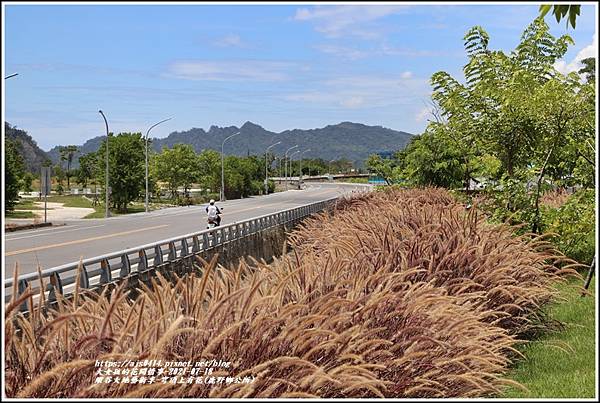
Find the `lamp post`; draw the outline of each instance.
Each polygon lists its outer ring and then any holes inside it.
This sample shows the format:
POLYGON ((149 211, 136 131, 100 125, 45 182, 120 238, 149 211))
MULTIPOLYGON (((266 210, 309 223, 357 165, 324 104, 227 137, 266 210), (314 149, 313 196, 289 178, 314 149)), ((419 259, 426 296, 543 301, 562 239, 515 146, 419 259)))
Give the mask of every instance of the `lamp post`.
POLYGON ((10 75, 9 75, 4 78, 5 79, 11 78, 16 76, 20 73, 14 73, 10 75))
POLYGON ((224 156, 223 158, 224 143, 229 139, 235 136, 240 134, 242 132, 238 132, 232 135, 231 135, 224 139, 222 143, 221 156, 221 186, 220 197, 220 201, 224 201, 225 200, 224 189, 224 156))
POLYGON ((106 163, 105 196, 105 218, 109 218, 109 209, 108 205, 109 201, 109 148, 109 130, 107 120, 101 109, 99 112, 102 116, 105 122, 106 130, 106 163))
POLYGON ((269 194, 268 193, 268 175, 267 158, 267 154, 268 150, 276 145, 281 144, 281 141, 279 141, 267 147, 265 153, 265 195, 269 194))
POLYGON ((172 117, 161 121, 151 126, 147 131, 145 139, 145 211, 148 212, 149 210, 149 194, 148 190, 149 186, 148 163, 148 143, 149 133, 152 129, 160 124, 172 119, 172 117))
POLYGON ((298 147, 298 145, 294 145, 287 150, 285 154, 284 164, 285 176, 285 180, 286 190, 288 190, 287 170, 287 155, 289 151, 297 147, 298 147))

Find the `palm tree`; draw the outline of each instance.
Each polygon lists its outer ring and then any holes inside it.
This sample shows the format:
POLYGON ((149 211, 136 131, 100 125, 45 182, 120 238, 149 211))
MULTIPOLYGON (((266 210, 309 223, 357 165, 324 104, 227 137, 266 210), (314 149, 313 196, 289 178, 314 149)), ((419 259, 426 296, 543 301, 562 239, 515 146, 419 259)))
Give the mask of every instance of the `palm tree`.
POLYGON ((70 169, 73 159, 74 155, 78 150, 77 146, 73 145, 66 146, 59 146, 60 158, 61 161, 67 161, 67 171, 66 175, 67 181, 67 186, 70 192, 70 169))

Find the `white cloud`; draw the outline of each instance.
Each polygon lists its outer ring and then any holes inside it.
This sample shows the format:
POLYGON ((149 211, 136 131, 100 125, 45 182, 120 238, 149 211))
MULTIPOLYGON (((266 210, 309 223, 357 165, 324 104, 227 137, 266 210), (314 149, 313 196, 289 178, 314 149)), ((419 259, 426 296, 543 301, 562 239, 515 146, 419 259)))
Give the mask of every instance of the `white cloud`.
POLYGON ((427 121, 428 114, 429 116, 431 112, 431 111, 428 107, 424 107, 417 113, 415 117, 415 121, 420 123, 423 122, 427 121))
POLYGON ((433 50, 402 48, 395 48, 383 43, 370 49, 359 49, 348 46, 343 46, 332 44, 321 44, 314 47, 324 53, 351 60, 355 60, 368 57, 383 56, 392 56, 409 57, 413 58, 418 57, 464 57, 464 51, 433 50))
POLYGON ((592 43, 584 48, 578 52, 574 59, 569 63, 563 60, 557 61, 554 66, 556 70, 563 74, 568 74, 572 72, 576 72, 583 67, 581 60, 591 57, 597 57, 597 37, 596 32, 593 37, 592 43))
POLYGON ((394 76, 345 76, 317 82, 314 88, 310 88, 305 91, 284 96, 286 100, 320 104, 324 106, 341 107, 349 109, 386 107, 392 105, 413 105, 429 98, 430 88, 427 80, 413 77, 407 77, 408 71, 394 76))
POLYGON ((281 81, 289 78, 289 69, 296 67, 293 63, 284 62, 248 60, 214 61, 193 61, 177 61, 171 64, 168 68, 168 75, 178 78, 192 80, 227 81, 243 80, 258 81, 281 81))
POLYGON ((230 34, 223 37, 217 39, 214 43, 216 46, 225 47, 244 47, 244 45, 242 41, 240 36, 235 34, 230 34))
POLYGON ((301 8, 297 10, 294 19, 298 21, 313 21, 316 25, 316 30, 330 37, 338 37, 347 34, 361 37, 365 39, 372 39, 378 36, 378 33, 371 29, 365 29, 365 25, 384 17, 402 12, 411 6, 404 5, 341 5, 339 6, 318 6, 311 8, 301 8))
POLYGON ((352 97, 345 99, 340 102, 341 105, 347 108, 355 108, 360 106, 363 105, 365 101, 363 97, 359 96, 352 96, 352 97))
POLYGON ((320 51, 324 53, 330 54, 338 57, 346 59, 355 60, 363 58, 369 56, 369 52, 356 49, 348 47, 332 45, 322 44, 324 45, 317 45, 316 48, 320 51))
POLYGON ((381 47, 379 52, 384 55, 391 56, 414 57, 461 57, 464 55, 464 51, 453 52, 445 50, 430 50, 422 49, 400 48, 390 46, 384 43, 381 47))
POLYGON ((413 74, 411 71, 406 71, 401 74, 401 78, 405 79, 409 79, 412 78, 413 74))

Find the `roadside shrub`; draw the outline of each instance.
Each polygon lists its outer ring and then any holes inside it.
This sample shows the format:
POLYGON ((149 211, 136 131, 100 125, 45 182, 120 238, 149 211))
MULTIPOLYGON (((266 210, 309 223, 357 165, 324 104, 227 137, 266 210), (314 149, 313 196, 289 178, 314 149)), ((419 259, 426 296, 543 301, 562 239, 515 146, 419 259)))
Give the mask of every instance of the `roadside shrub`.
POLYGON ((581 189, 569 197, 563 204, 556 208, 550 207, 544 207, 542 215, 546 232, 556 234, 549 239, 556 245, 558 249, 571 258, 581 263, 588 265, 590 264, 595 252, 596 228, 595 223, 596 219, 595 214, 595 194, 594 189, 581 189))

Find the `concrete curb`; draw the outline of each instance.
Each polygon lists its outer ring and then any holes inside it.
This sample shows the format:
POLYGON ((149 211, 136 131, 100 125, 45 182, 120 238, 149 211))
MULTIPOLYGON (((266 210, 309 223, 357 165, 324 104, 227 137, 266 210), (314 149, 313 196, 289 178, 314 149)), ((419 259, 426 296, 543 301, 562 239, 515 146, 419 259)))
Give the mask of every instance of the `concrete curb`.
POLYGON ((21 230, 33 229, 38 228, 51 226, 54 225, 50 222, 46 222, 48 223, 30 224, 22 225, 11 227, 5 227, 5 232, 13 232, 21 230))

